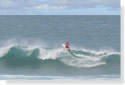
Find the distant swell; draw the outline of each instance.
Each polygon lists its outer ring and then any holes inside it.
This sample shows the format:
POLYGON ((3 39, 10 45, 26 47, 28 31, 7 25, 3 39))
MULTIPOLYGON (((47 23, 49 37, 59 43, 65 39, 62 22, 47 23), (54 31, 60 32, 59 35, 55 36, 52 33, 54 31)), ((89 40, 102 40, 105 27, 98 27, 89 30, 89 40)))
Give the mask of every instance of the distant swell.
POLYGON ((120 65, 120 53, 118 52, 104 50, 98 51, 94 50, 80 49, 72 49, 71 53, 62 48, 58 48, 54 49, 50 48, 44 48, 37 46, 32 46, 28 47, 22 46, 8 46, 6 47, 0 47, 0 66, 4 66, 8 68, 14 67, 17 68, 25 67, 30 68, 30 67, 35 68, 42 68, 44 66, 49 65, 53 65, 54 67, 54 64, 59 67, 61 66, 65 66, 79 68, 89 68, 94 67, 109 66, 116 67, 120 65))

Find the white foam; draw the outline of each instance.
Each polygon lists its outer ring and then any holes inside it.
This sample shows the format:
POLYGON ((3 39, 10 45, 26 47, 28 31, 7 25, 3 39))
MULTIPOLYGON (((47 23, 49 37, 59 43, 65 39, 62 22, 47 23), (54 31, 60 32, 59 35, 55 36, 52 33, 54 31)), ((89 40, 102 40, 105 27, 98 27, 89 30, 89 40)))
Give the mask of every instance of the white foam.
POLYGON ((61 61, 70 66, 81 67, 79 68, 84 67, 89 67, 98 66, 104 64, 106 64, 106 62, 104 62, 99 59, 100 60, 95 60, 87 58, 81 59, 83 58, 64 58, 62 59, 61 60, 61 61))
POLYGON ((64 51, 63 49, 52 49, 48 50, 46 49, 40 48, 40 53, 38 57, 38 58, 43 60, 48 59, 57 59, 61 53, 65 52, 64 51))
POLYGON ((82 48, 82 49, 73 48, 73 50, 78 50, 89 53, 97 55, 106 54, 104 53, 113 54, 120 54, 120 53, 115 51, 112 49, 103 49, 97 50, 85 49, 82 48))
MULTIPOLYGON (((104 50, 99 51, 99 54, 98 51, 86 50, 86 49, 81 51, 86 52, 87 52, 91 54, 92 53, 95 55, 87 55, 74 53, 75 56, 74 57, 66 58, 62 58, 61 61, 66 64, 70 66, 81 67, 79 68, 84 67, 92 67, 101 65, 106 64, 106 61, 103 61, 104 56, 105 57, 109 57, 107 56, 114 54, 118 54, 118 52, 114 52, 105 50, 103 51, 104 50)), ((76 50, 78 50, 77 48, 76 50)))

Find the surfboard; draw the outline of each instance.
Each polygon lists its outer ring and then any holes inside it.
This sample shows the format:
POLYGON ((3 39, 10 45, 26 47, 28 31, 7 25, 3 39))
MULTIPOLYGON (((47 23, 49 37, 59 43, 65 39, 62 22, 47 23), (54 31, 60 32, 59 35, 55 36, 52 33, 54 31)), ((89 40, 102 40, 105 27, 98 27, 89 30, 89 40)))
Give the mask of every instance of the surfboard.
POLYGON ((65 44, 62 44, 63 48, 65 48, 65 44))

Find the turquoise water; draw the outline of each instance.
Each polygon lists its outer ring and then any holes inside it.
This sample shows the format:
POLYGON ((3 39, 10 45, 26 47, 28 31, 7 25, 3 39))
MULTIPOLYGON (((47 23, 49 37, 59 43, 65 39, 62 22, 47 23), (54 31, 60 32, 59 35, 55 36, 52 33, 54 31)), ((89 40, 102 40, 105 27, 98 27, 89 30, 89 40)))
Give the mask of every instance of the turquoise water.
POLYGON ((39 80, 72 79, 76 79, 91 80, 95 79, 100 80, 110 80, 114 79, 116 80, 120 79, 120 16, 116 15, 112 16, 107 15, 93 16, 82 15, 80 16, 0 16, 0 79, 24 79, 28 80, 35 79, 39 80), (62 46, 63 42, 64 43, 68 41, 71 45, 71 52, 66 51, 62 46))

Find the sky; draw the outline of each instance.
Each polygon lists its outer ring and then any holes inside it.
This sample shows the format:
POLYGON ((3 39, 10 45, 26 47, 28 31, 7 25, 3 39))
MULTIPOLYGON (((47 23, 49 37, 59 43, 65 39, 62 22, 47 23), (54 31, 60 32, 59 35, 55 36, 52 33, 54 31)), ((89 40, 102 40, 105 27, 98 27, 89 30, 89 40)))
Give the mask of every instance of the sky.
POLYGON ((120 15, 120 0, 0 0, 0 15, 120 15))

